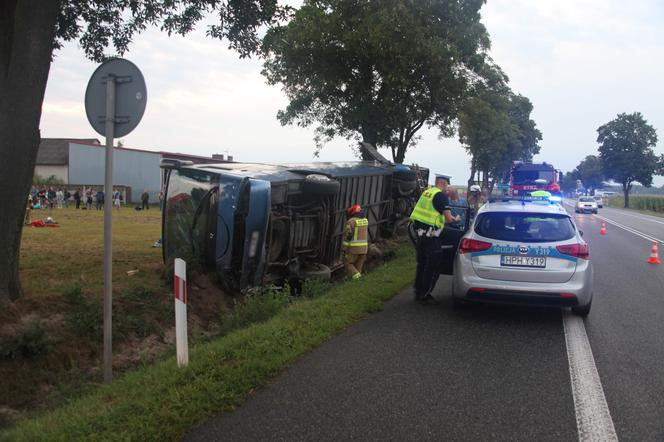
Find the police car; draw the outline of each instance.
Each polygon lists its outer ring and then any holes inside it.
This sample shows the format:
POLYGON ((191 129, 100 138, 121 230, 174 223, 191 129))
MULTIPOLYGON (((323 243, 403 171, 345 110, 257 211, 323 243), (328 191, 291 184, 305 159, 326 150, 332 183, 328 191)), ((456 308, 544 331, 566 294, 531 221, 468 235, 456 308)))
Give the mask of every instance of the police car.
POLYGON ((453 274, 452 294, 456 304, 472 301, 481 302, 571 307, 573 313, 585 317, 590 313, 593 291, 593 270, 589 255, 589 248, 573 219, 560 205, 546 200, 541 201, 529 199, 505 199, 497 201, 491 201, 480 209, 471 227, 457 240, 453 264, 441 272, 453 274))

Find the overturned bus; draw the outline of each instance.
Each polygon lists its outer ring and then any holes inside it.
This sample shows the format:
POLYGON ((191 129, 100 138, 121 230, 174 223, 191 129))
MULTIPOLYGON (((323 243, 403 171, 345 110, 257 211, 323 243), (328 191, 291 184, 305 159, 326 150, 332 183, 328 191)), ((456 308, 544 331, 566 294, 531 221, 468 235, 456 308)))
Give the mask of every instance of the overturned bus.
POLYGON ((343 267, 342 236, 346 219, 345 209, 356 203, 362 206, 368 219, 370 241, 393 235, 399 226, 405 224, 411 211, 428 179, 429 171, 423 168, 391 164, 385 161, 362 161, 339 163, 280 164, 230 163, 193 165, 189 162, 164 159, 161 166, 166 172, 166 190, 162 223, 163 257, 166 265, 178 257, 197 264, 202 270, 215 272, 224 288, 231 291, 240 291, 252 286, 311 277, 329 278, 332 272, 343 267))

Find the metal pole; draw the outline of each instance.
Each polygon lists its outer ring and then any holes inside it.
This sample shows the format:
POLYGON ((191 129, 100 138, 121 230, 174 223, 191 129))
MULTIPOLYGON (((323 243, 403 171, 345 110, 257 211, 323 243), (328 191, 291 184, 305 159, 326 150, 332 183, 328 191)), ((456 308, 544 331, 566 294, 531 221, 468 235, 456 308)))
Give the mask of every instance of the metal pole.
POLYGON ((106 144, 105 167, 104 204, 104 287, 103 320, 104 360, 104 383, 112 383, 112 189, 113 159, 113 149, 115 114, 115 77, 109 73, 106 82, 106 119, 105 126, 106 144))

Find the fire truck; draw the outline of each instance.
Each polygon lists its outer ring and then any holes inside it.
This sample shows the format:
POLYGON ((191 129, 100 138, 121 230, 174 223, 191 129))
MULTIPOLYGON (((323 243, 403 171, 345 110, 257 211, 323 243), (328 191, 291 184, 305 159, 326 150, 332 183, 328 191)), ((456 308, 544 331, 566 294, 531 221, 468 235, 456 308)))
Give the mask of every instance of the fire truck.
POLYGON ((537 190, 544 190, 556 194, 560 194, 560 186, 558 182, 559 175, 559 171, 555 169, 553 165, 545 162, 539 163, 534 163, 514 162, 510 174, 510 180, 509 187, 511 196, 521 196, 537 190))

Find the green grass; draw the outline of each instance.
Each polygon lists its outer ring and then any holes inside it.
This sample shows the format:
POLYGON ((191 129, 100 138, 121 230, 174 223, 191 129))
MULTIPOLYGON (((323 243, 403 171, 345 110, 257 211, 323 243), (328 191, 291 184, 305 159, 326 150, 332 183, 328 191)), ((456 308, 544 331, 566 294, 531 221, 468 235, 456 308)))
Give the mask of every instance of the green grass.
MULTIPOLYGON (((51 296, 74 281, 79 281, 90 291, 102 293, 103 286, 103 211, 91 210, 76 210, 71 207, 67 209, 32 210, 32 220, 52 217, 60 224, 60 228, 33 228, 28 226, 24 228, 21 246, 20 269, 21 281, 27 297, 35 299, 51 296)), ((121 291, 134 285, 156 287, 163 284, 160 279, 162 264, 161 249, 150 247, 161 235, 161 214, 158 209, 138 212, 124 206, 120 211, 113 210, 113 284, 115 290, 121 291), (126 271, 139 269, 136 275, 128 277, 126 271)))
MULTIPOLYGON (((659 216, 664 216, 664 196, 642 196, 630 195, 629 199, 630 205, 629 209, 648 214, 659 216)), ((624 208, 624 196, 617 196, 609 199, 609 207, 624 208)))
MULTIPOLYGON (((24 295, 0 313, 0 427, 52 405, 55 393, 64 400, 65 392, 77 390, 77 384, 86 385, 100 380, 99 367, 101 363, 101 327, 103 280, 103 211, 69 209, 32 210, 32 220, 54 218, 61 226, 57 228, 24 228, 21 243, 20 274, 24 295)), ((142 349, 142 338, 152 334, 161 342, 165 332, 173 325, 171 286, 161 278, 163 269, 161 249, 151 247, 161 234, 161 214, 158 209, 138 212, 129 208, 113 211, 113 289, 115 371, 121 372, 133 367, 142 349), (128 276, 126 271, 139 269, 135 275, 128 276)), ((197 304, 191 308, 192 317, 199 312, 197 304)))
POLYGON ((124 376, 110 385, 101 387, 91 394, 35 419, 23 421, 2 435, 5 440, 68 440, 175 440, 194 425, 222 410, 231 410, 242 403, 252 390, 266 383, 297 357, 319 345, 351 324, 371 313, 381 310, 383 303, 412 281, 415 266, 414 253, 410 245, 403 245, 393 260, 375 270, 359 281, 350 281, 334 286, 323 295, 304 297, 282 309, 269 320, 234 331, 213 341, 199 345, 190 351, 190 366, 179 370, 173 357, 153 365, 141 368, 124 376))

